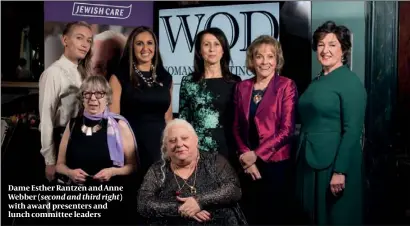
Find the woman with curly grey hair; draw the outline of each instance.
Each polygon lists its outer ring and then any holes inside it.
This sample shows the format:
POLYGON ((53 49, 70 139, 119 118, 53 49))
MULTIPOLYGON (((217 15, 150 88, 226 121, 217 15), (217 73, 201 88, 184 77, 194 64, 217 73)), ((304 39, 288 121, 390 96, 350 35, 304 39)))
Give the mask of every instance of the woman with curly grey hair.
MULTIPOLYGON (((77 117, 70 120, 64 132, 60 145, 56 169, 58 173, 63 175, 60 179, 68 178, 65 184, 74 185, 93 185, 97 186, 102 185, 106 186, 123 187, 122 194, 124 202, 115 201, 108 204, 108 208, 100 213, 101 215, 96 218, 74 218, 68 220, 73 220, 72 224, 87 224, 91 221, 101 224, 103 223, 118 224, 127 217, 118 219, 119 212, 123 215, 129 208, 125 208, 127 204, 133 201, 131 197, 135 197, 135 191, 132 187, 133 178, 130 176, 136 170, 137 162, 137 151, 136 140, 131 128, 126 119, 119 115, 109 112, 107 105, 111 102, 112 96, 112 91, 106 79, 102 76, 91 76, 86 78, 80 88, 80 93, 79 97, 82 103, 84 108, 77 117)), ((97 201, 84 200, 83 204, 105 204, 96 200, 97 201)), ((95 195, 113 194, 105 191, 96 191, 95 195)), ((74 202, 82 202, 78 200, 74 202)))
POLYGON ((189 123, 182 119, 176 119, 169 122, 165 128, 163 133, 162 152, 162 159, 151 166, 146 175, 140 189, 138 197, 138 212, 147 219, 149 223, 164 225, 193 225, 205 223, 219 225, 234 225, 243 224, 246 222, 237 203, 241 196, 241 191, 238 179, 233 169, 224 157, 215 152, 198 152, 198 137, 194 129, 189 123))

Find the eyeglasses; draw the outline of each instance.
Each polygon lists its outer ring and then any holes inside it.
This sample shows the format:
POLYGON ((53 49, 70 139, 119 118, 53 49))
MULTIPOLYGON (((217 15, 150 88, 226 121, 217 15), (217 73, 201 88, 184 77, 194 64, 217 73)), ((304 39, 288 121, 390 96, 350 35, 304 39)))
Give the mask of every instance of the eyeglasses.
POLYGON ((91 99, 92 95, 94 94, 97 100, 98 99, 104 98, 106 93, 104 92, 83 92, 82 95, 85 99, 91 99))

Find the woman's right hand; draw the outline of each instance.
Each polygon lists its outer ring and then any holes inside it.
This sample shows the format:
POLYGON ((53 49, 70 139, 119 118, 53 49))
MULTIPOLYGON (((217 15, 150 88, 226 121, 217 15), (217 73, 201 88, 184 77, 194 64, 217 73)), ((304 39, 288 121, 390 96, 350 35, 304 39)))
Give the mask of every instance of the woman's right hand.
POLYGON ((194 215, 192 218, 199 222, 205 222, 210 220, 211 219, 211 215, 208 211, 204 210, 202 210, 194 215))
POLYGON ((252 165, 246 169, 245 168, 245 173, 249 174, 252 178, 254 180, 262 179, 261 178, 261 176, 259 171, 256 165, 254 164, 252 165))
POLYGON ((70 170, 68 174, 68 177, 75 183, 81 183, 86 181, 86 176, 88 176, 88 174, 81 169, 79 167, 78 169, 70 170))

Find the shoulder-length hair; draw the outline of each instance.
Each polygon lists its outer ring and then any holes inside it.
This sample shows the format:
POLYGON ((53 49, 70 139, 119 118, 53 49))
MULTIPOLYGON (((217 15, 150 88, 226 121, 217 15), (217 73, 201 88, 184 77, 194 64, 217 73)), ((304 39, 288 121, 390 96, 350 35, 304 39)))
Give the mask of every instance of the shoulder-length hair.
POLYGON ((254 57, 254 55, 259 47, 263 44, 266 44, 271 46, 276 58, 276 67, 275 71, 276 73, 280 73, 284 64, 284 60, 282 48, 281 49, 281 44, 277 40, 272 37, 268 35, 261 35, 254 40, 248 48, 246 54, 246 65, 247 69, 251 71, 254 75, 256 75, 256 71, 253 63, 254 57))
MULTIPOLYGON (((90 67, 91 62, 92 52, 92 48, 90 48, 84 59, 80 60, 78 64, 78 70, 83 80, 86 78, 91 71, 91 65, 90 67)), ((89 28, 91 31, 92 29, 91 27, 87 22, 83 21, 76 21, 66 24, 66 25, 62 33, 63 36, 66 36, 72 32, 75 27, 77 27, 81 26, 89 28)))

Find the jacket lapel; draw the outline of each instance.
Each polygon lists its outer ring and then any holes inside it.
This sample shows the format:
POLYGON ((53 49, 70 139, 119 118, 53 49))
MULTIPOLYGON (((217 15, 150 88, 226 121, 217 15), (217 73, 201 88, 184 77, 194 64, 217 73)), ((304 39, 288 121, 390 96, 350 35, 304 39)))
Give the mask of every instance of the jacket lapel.
POLYGON ((269 83, 267 88, 259 105, 257 108, 255 116, 259 114, 263 109, 273 103, 276 98, 277 90, 277 75, 276 73, 269 83))
POLYGON ((246 121, 250 120, 249 119, 250 102, 251 100, 253 85, 253 81, 251 78, 250 81, 249 79, 245 85, 244 84, 244 88, 242 91, 242 102, 244 113, 246 117, 246 121))

